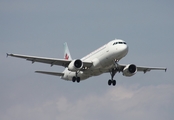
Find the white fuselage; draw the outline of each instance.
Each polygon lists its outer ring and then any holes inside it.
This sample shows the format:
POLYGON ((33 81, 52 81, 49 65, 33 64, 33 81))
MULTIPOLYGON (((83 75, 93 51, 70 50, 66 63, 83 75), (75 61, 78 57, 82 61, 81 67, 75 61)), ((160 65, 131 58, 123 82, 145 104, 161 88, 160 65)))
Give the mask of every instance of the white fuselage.
MULTIPOLYGON (((97 76, 103 73, 108 72, 109 72, 108 69, 112 69, 115 65, 115 61, 118 60, 118 61, 124 57, 128 52, 128 47, 125 41, 116 39, 116 40, 111 41, 105 45, 94 51, 89 54, 81 59, 84 62, 92 62, 93 64, 94 65, 87 69, 83 71, 80 71, 78 74, 78 75, 82 81, 83 80, 93 76, 97 76)), ((64 76, 60 77, 63 79, 68 80, 72 80, 72 77, 75 76, 76 72, 69 71, 67 68, 64 71, 64 76)))

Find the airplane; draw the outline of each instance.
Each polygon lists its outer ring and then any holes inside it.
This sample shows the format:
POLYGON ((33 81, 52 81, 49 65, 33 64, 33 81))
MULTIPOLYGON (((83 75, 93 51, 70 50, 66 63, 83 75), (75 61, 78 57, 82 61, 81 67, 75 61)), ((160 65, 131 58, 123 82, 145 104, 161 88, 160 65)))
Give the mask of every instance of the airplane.
POLYGON ((108 80, 108 85, 110 86, 111 85, 115 86, 116 84, 116 80, 114 80, 114 77, 117 72, 122 72, 123 76, 130 77, 134 75, 139 71, 145 73, 152 70, 167 70, 167 68, 161 67, 151 67, 137 66, 134 64, 120 64, 118 63, 121 59, 127 55, 128 51, 128 46, 125 41, 124 41, 120 39, 116 39, 111 41, 94 51, 84 57, 80 59, 72 59, 67 43, 64 43, 64 59, 53 58, 41 57, 24 55, 16 54, 11 54, 7 53, 7 57, 9 56, 13 57, 22 58, 32 62, 32 63, 37 62, 45 63, 46 64, 50 64, 51 66, 56 65, 65 67, 65 70, 62 72, 58 72, 38 71, 34 71, 37 73, 47 74, 49 75, 60 76, 60 78, 65 80, 79 83, 81 81, 93 76, 97 76, 102 74, 105 73, 110 73, 111 77, 112 78, 108 80))

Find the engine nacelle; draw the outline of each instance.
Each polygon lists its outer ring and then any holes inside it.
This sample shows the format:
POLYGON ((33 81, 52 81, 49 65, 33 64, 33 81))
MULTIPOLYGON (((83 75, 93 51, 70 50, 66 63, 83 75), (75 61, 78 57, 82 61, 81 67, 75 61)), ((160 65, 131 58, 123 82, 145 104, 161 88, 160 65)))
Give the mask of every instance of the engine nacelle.
POLYGON ((136 75, 137 69, 136 65, 132 64, 130 64, 126 66, 123 70, 123 75, 129 77, 134 75, 135 73, 136 75))
POLYGON ((83 66, 83 62, 79 59, 75 60, 73 60, 70 64, 69 63, 68 70, 76 72, 74 71, 76 71, 80 70, 83 66))

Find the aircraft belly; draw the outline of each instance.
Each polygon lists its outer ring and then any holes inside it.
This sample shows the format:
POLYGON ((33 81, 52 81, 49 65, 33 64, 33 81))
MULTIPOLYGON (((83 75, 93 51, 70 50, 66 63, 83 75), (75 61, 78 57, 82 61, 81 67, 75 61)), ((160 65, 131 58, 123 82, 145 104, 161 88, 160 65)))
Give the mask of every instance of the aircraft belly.
POLYGON ((110 59, 106 57, 107 58, 101 59, 100 58, 100 63, 102 67, 101 70, 103 68, 107 68, 113 64, 113 60, 110 59))
POLYGON ((86 71, 85 70, 83 74, 89 77, 101 75, 101 74, 106 72, 108 69, 104 68, 100 68, 96 69, 90 69, 86 71))
MULTIPOLYGON (((90 77, 95 76, 101 75, 101 74, 105 72, 106 71, 104 71, 100 69, 96 69, 94 70, 89 70, 78 73, 78 78, 79 76, 81 80, 84 80, 90 77)), ((73 76, 75 76, 75 72, 70 72, 65 76, 62 78, 69 81, 71 81, 73 76)))
MULTIPOLYGON (((74 72, 69 71, 67 72, 66 72, 64 76, 63 75, 62 79, 70 81, 72 80, 72 76, 73 77, 77 74, 74 72)), ((84 74, 81 70, 78 74, 78 78, 79 76, 81 80, 84 80, 90 77, 92 77, 87 74, 84 74)))

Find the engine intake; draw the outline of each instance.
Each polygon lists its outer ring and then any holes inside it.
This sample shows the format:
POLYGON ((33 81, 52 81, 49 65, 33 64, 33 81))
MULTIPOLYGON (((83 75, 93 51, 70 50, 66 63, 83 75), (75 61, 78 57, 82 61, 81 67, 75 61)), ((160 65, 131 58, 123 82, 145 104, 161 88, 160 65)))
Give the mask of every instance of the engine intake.
POLYGON ((123 75, 129 77, 134 75, 135 73, 136 75, 137 69, 136 65, 132 64, 130 64, 126 66, 123 70, 123 75))
POLYGON ((83 66, 83 62, 79 59, 75 60, 74 60, 69 64, 68 69, 68 70, 72 71, 76 71, 80 70, 83 66))

